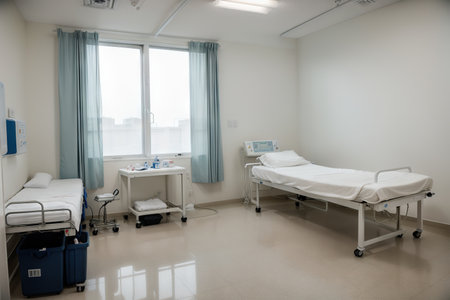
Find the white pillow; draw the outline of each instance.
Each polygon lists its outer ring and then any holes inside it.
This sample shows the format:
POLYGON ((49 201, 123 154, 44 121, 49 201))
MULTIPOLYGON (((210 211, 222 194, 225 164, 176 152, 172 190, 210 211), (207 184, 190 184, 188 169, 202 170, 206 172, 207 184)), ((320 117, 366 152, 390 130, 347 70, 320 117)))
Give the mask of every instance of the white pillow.
POLYGON ((24 187, 27 188, 47 188, 49 184, 52 179, 52 177, 50 174, 46 173, 36 173, 33 178, 24 184, 24 187))
POLYGON ((307 164, 311 162, 306 160, 302 157, 298 155, 295 151, 290 150, 286 151, 267 153, 263 155, 258 158, 263 164, 263 165, 274 168, 281 167, 287 167, 307 164))

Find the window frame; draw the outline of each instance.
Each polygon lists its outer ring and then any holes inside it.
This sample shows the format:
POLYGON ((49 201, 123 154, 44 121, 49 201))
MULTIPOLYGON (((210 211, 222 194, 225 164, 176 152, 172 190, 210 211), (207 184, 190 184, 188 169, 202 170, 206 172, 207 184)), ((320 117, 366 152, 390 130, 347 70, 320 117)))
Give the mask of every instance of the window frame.
POLYGON ((149 157, 152 155, 157 155, 160 157, 173 157, 188 156, 190 157, 191 152, 183 152, 179 153, 175 152, 171 153, 155 154, 151 154, 151 115, 150 117, 151 111, 150 86, 150 63, 149 56, 150 48, 157 49, 176 51, 185 52, 189 52, 189 48, 174 47, 155 45, 150 45, 152 44, 148 45, 147 46, 148 51, 145 51, 147 55, 147 62, 146 66, 148 74, 147 78, 148 92, 148 105, 149 111, 148 115, 149 123, 148 132, 149 130, 148 141, 149 143, 148 148, 149 154, 146 156, 149 157))
POLYGON ((103 161, 105 161, 148 159, 157 155, 161 158, 183 157, 188 158, 192 152, 152 154, 151 151, 151 119, 150 78, 150 68, 149 53, 151 48, 188 52, 188 47, 164 46, 148 43, 136 43, 123 41, 99 40, 99 46, 108 46, 130 48, 135 48, 140 50, 141 60, 141 106, 142 128, 142 154, 116 155, 103 156, 103 161))

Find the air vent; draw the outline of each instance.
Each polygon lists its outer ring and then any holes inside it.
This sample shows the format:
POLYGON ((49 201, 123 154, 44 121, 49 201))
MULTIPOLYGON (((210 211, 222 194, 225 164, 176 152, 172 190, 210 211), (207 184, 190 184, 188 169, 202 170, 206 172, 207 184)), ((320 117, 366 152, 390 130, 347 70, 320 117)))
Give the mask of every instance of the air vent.
POLYGON ((107 9, 112 9, 114 8, 115 0, 84 0, 84 6, 89 7, 107 9))

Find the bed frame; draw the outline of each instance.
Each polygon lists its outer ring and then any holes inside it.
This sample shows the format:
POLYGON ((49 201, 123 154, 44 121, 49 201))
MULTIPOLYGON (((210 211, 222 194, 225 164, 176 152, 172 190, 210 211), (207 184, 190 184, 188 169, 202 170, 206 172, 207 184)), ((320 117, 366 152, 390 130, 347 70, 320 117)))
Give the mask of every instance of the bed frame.
MULTIPOLYGON (((273 183, 256 177, 251 174, 251 167, 262 164, 256 163, 253 164, 247 164, 245 168, 249 167, 249 175, 252 183, 256 184, 256 198, 253 200, 252 189, 250 185, 250 202, 256 205, 255 212, 261 213, 259 190, 260 185, 263 185, 296 194, 298 199, 290 198, 295 200, 297 206, 306 197, 332 203, 353 209, 358 211, 358 242, 357 247, 354 251, 354 255, 358 257, 362 257, 367 246, 395 237, 402 237, 405 231, 401 229, 400 216, 400 206, 417 202, 417 227, 413 234, 414 238, 420 238, 423 229, 422 206, 422 201, 428 197, 435 195, 429 190, 422 191, 416 194, 391 199, 375 204, 371 204, 364 202, 360 202, 338 199, 327 197, 318 196, 293 187, 273 183), (388 233, 368 240, 365 239, 365 209, 368 208, 378 211, 385 210, 392 207, 396 208, 396 228, 383 224, 378 225, 392 231, 388 233)), ((400 168, 377 171, 374 180, 376 183, 380 174, 384 172, 406 169, 411 173, 411 167, 404 167, 400 168)))
MULTIPOLYGON (((66 236, 74 236, 79 229, 75 227, 74 223, 72 220, 72 213, 70 209, 63 208, 59 209, 45 209, 42 203, 36 200, 29 201, 22 201, 12 202, 8 203, 5 207, 6 208, 10 205, 15 204, 13 205, 36 203, 40 205, 40 209, 39 210, 12 212, 5 214, 6 232, 7 234, 20 233, 27 233, 37 231, 45 231, 60 230, 64 230, 66 236), (41 221, 39 224, 21 225, 14 225, 8 224, 8 216, 15 214, 26 214, 29 213, 41 213, 41 221), (58 222, 45 222, 45 213, 54 211, 69 211, 69 218, 66 220, 58 222)), ((81 201, 81 205, 83 205, 84 201, 81 201)))

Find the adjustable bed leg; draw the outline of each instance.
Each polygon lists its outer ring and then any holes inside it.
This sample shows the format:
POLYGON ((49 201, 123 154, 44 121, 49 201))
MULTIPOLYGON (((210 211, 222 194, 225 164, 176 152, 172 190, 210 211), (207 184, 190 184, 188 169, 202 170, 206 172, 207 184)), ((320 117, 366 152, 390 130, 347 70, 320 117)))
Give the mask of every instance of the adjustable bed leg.
POLYGON ((261 184, 257 183, 256 184, 256 206, 255 211, 258 213, 262 212, 261 211, 259 200, 260 200, 259 197, 259 185, 261 184))
POLYGON ((423 226, 422 211, 422 201, 420 200, 418 201, 417 202, 417 229, 413 233, 414 238, 420 238, 423 230, 423 226))
MULTIPOLYGON (((396 227, 397 231, 400 230, 401 225, 400 220, 401 222, 400 215, 400 206, 397 206, 396 209, 397 222, 396 227)), ((398 238, 402 238, 403 236, 403 234, 401 234, 397 235, 398 238)))
POLYGON ((365 226, 364 209, 364 205, 360 204, 358 208, 358 247, 354 251, 355 256, 359 257, 363 257, 365 246, 364 248, 365 232, 365 226))

